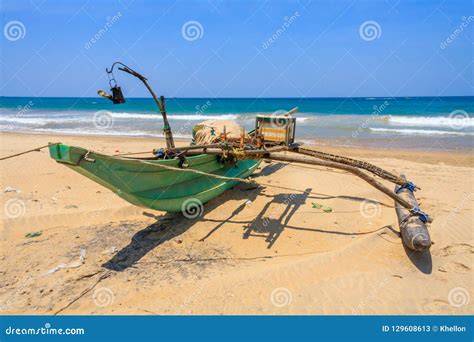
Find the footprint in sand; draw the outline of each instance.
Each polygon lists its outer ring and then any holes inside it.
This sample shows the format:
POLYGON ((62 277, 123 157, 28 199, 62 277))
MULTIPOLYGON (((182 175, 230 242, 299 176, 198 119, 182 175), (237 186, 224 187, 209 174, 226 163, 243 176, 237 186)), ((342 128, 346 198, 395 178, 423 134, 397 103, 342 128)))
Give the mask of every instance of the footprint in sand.
POLYGON ((443 300, 439 300, 438 299, 431 301, 423 305, 423 311, 428 314, 433 313, 446 312, 446 311, 450 306, 448 302, 443 300))
POLYGON ((468 244, 452 244, 454 245, 449 245, 445 247, 435 251, 433 251, 433 255, 444 257, 461 254, 473 254, 474 252, 474 248, 472 245, 468 244))
POLYGON ((464 264, 459 262, 451 261, 450 261, 441 266, 437 269, 441 272, 452 272, 464 274, 470 272, 471 268, 464 264))

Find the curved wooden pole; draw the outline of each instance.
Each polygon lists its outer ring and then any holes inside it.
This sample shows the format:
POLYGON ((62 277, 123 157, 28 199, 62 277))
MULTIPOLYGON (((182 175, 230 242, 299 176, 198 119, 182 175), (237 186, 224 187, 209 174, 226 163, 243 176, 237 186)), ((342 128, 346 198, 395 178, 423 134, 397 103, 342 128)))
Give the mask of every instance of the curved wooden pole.
MULTIPOLYGON (((378 190, 382 192, 405 208, 409 210, 413 209, 414 207, 410 202, 400 197, 391 190, 376 180, 376 179, 355 167, 340 163, 329 161, 320 160, 313 157, 289 156, 263 150, 251 150, 249 151, 242 151, 237 157, 240 159, 244 158, 247 159, 266 159, 294 163, 298 163, 321 166, 343 170, 352 173, 365 181, 378 190)), ((217 155, 223 155, 223 151, 218 148, 209 149, 192 151, 188 151, 187 155, 203 154, 202 153, 217 155)), ((226 151, 226 155, 233 155, 232 151, 226 151)), ((430 215, 427 220, 431 223, 433 219, 430 215)))
MULTIPOLYGON (((266 155, 265 154, 265 158, 273 160, 280 161, 300 163, 322 166, 344 170, 353 174, 364 180, 375 188, 382 192, 394 200, 398 203, 405 208, 409 210, 413 209, 413 205, 408 201, 402 198, 389 189, 372 177, 360 170, 354 167, 343 164, 333 162, 318 160, 296 157, 280 155, 270 153, 266 155)), ((432 222, 434 220, 430 217, 428 217, 428 222, 432 222)))

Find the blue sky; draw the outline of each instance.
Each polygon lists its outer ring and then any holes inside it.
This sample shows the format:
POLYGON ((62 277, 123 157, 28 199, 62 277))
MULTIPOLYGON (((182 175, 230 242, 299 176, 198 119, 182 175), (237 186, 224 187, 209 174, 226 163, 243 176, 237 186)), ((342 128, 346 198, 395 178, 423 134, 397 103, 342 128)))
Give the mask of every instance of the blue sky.
MULTIPOLYGON (((117 59, 146 75, 158 93, 170 97, 300 97, 395 96, 440 96, 473 95, 473 52, 472 45, 474 22, 472 2, 468 0, 434 1, 422 0, 414 1, 373 1, 149 1, 141 0, 103 1, 2 0, 2 20, 3 34, 0 47, 1 77, 0 96, 63 96, 94 97, 98 88, 108 88, 104 69, 117 59), (192 29, 183 36, 183 25, 191 21, 199 34, 192 36, 192 29), (455 33, 464 21, 465 27, 455 33)), ((136 80, 123 73, 116 73, 116 78, 128 96, 147 97, 146 91, 136 80)))

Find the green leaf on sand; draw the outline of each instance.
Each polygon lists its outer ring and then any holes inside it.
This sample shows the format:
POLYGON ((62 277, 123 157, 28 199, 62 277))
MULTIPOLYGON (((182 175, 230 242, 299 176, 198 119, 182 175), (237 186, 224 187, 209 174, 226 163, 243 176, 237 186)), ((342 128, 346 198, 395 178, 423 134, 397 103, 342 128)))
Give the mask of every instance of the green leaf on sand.
POLYGON ((34 232, 30 232, 25 235, 26 238, 32 238, 42 235, 42 231, 32 231, 34 232))
POLYGON ((322 205, 315 202, 313 202, 311 203, 313 208, 317 209, 321 209, 325 212, 328 213, 332 212, 332 208, 331 207, 327 207, 322 205))

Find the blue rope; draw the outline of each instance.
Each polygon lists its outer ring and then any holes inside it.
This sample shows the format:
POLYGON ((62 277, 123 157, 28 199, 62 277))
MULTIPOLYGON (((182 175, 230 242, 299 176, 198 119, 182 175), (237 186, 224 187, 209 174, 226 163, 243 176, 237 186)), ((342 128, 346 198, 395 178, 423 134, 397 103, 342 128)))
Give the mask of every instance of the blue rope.
POLYGON ((403 189, 407 189, 411 191, 412 192, 414 192, 416 185, 412 182, 408 182, 398 188, 395 192, 396 194, 400 193, 403 189))
POLYGON ((158 159, 164 159, 166 155, 166 153, 164 149, 162 148, 158 149, 160 150, 155 150, 154 153, 157 158, 158 156, 158 159))
POLYGON ((418 207, 413 207, 410 211, 413 215, 417 215, 420 220, 424 223, 425 223, 428 221, 429 215, 423 211, 418 207))

